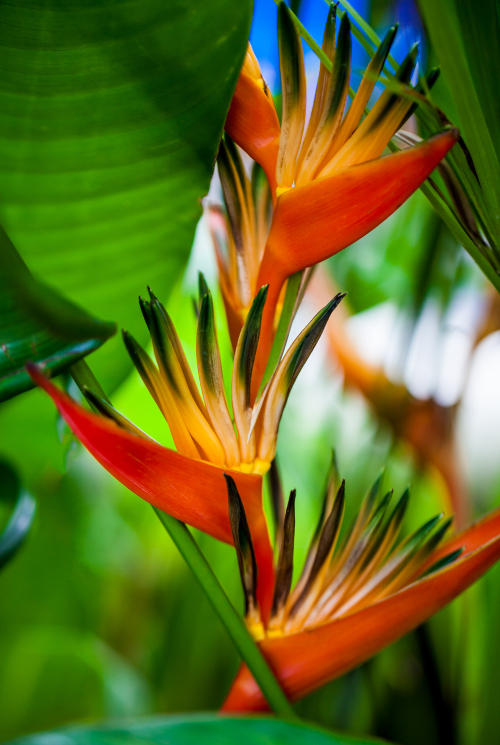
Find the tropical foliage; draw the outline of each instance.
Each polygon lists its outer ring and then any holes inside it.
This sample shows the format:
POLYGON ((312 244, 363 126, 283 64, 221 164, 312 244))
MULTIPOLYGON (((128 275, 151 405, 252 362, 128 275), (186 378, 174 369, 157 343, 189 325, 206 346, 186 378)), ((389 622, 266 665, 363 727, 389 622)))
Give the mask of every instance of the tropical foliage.
POLYGON ((0 561, 0 739, 34 744, 62 735, 76 744, 140 739, 151 743, 242 742, 370 743, 377 735, 405 745, 421 742, 472 745, 499 737, 497 611, 500 547, 498 390, 500 132, 497 78, 500 20, 494 1, 360 2, 184 0, 124 3, 57 0, 53 5, 20 3, 2 8, 3 83, 0 87, 0 561))

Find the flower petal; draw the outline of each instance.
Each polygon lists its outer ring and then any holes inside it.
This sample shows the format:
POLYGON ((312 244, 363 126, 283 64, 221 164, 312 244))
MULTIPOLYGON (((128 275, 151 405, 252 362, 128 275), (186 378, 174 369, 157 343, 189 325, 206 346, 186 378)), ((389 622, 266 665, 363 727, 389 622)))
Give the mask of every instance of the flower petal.
POLYGON ((276 171, 276 180, 279 191, 291 188, 295 179, 297 157, 302 139, 306 116, 306 79, 303 50, 300 35, 294 22, 290 10, 284 1, 280 0, 278 4, 278 39, 282 94, 282 113, 281 130, 276 171))
MULTIPOLYGON (((456 597, 490 568, 500 557, 499 516, 483 522, 483 534, 489 535, 496 524, 497 530, 494 538, 443 569, 409 586, 403 590, 358 612, 308 631, 282 637, 264 639, 259 646, 290 699, 298 699, 322 685, 354 668, 423 622, 456 597)), ((246 667, 241 667, 227 699, 223 706, 223 711, 257 711, 266 709, 266 703, 257 685, 246 667)), ((473 535, 479 536, 478 527, 473 535)))
POLYGON ((344 170, 332 177, 317 180, 284 193, 278 200, 260 271, 258 287, 272 281, 277 270, 283 279, 300 270, 324 260, 361 238, 390 216, 424 181, 458 140, 458 130, 450 129, 435 136, 415 147, 344 170))
POLYGON ((469 553, 477 549, 500 534, 500 507, 493 511, 464 530, 452 536, 442 544, 432 556, 428 563, 434 563, 443 557, 457 549, 463 547, 465 552, 469 553))
POLYGON ((287 191, 279 197, 273 217, 271 229, 260 268, 257 287, 269 284, 268 296, 263 318, 260 343, 256 361, 256 370, 263 373, 272 344, 275 312, 281 287, 286 278, 299 271, 322 261, 357 241, 384 221, 411 195, 430 174, 459 138, 458 129, 448 129, 419 145, 391 155, 348 168, 329 178, 317 179, 308 184, 287 191))
POLYGON ((263 167, 274 196, 276 187, 276 167, 280 134, 280 126, 270 91, 265 91, 259 81, 253 78, 244 68, 240 74, 225 124, 225 129, 233 140, 249 155, 263 167))
MULTIPOLYGON (((51 396, 60 413, 77 437, 101 465, 120 482, 140 497, 178 519, 224 542, 233 544, 228 512, 227 493, 223 469, 207 462, 186 457, 155 442, 134 435, 122 429, 111 420, 87 411, 48 380, 34 364, 27 364, 30 377, 51 396)), ((274 579, 273 556, 262 506, 262 476, 228 471, 235 480, 244 505, 253 540, 259 572, 258 597, 262 608, 268 612, 272 602, 274 579)))

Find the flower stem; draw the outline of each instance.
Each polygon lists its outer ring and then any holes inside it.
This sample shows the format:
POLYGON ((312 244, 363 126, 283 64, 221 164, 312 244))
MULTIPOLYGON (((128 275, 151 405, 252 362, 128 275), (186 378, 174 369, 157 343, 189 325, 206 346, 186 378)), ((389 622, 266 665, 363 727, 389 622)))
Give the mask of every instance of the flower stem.
POLYGON ((243 621, 232 604, 186 525, 157 508, 153 508, 176 546, 198 581, 241 656, 256 680, 271 709, 278 715, 289 720, 298 720, 297 716, 257 645, 249 633, 243 621))

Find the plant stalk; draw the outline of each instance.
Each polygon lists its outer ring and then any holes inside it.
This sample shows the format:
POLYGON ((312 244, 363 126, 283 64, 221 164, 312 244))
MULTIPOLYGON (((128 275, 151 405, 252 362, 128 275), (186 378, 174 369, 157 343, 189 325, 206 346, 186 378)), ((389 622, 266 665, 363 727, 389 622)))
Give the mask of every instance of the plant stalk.
POLYGON ((257 682, 270 707, 276 714, 285 719, 298 721, 297 716, 257 645, 248 631, 243 621, 232 604, 186 525, 155 507, 155 511, 174 543, 198 581, 245 663, 257 682))

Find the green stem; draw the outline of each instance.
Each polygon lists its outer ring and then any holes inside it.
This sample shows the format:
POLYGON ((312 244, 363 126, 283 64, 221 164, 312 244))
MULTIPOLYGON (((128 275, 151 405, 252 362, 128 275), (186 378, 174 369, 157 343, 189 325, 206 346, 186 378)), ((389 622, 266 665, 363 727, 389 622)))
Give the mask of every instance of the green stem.
POLYGON ((160 520, 203 589, 209 601, 258 684, 270 707, 277 715, 290 720, 297 720, 298 718, 263 656, 225 592, 200 549, 185 524, 170 516, 157 508, 154 508, 160 520))
POLYGON ((260 388, 259 393, 265 388, 276 368, 280 360, 283 349, 286 343, 293 319, 294 312, 296 309, 298 296, 302 279, 303 272, 301 271, 289 277, 286 290, 284 303, 271 352, 260 388))

